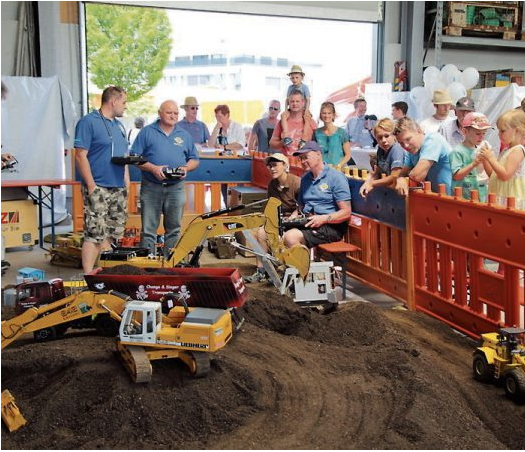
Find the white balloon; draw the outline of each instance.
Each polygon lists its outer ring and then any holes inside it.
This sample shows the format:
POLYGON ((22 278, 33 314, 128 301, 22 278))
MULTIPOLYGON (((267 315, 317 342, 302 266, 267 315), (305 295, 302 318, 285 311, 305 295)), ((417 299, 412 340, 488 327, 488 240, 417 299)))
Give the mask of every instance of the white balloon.
POLYGON ((447 89, 453 104, 454 104, 462 97, 466 96, 466 88, 459 82, 453 82, 447 86, 447 89))
POLYGON ((461 75, 461 82, 466 89, 470 89, 475 87, 477 84, 479 80, 480 75, 477 69, 472 67, 469 67, 464 70, 463 71, 461 75))
POLYGON ((430 99, 432 98, 434 91, 438 90, 442 90, 446 89, 446 84, 440 79, 431 84, 427 85, 425 85, 425 89, 430 99))
POLYGON ((424 88, 420 86, 419 86, 412 88, 412 89, 410 93, 410 97, 415 104, 421 104, 428 96, 424 88))
POLYGON ((428 66, 423 73, 423 78, 425 86, 425 88, 427 84, 431 84, 435 82, 440 79, 441 79, 441 72, 437 67, 433 66, 428 66))
POLYGON ((444 82, 448 85, 454 82, 460 82, 461 77, 461 73, 455 65, 451 64, 446 64, 441 70, 441 75, 444 82))
POLYGON ((424 115, 425 118, 434 115, 435 111, 435 109, 434 105, 430 102, 429 102, 425 104, 423 109, 424 115))

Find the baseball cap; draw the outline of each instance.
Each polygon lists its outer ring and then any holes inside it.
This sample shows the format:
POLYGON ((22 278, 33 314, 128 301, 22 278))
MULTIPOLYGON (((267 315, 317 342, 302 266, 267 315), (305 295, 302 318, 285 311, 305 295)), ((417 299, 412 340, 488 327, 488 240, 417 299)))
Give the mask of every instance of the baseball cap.
POLYGON ((278 153, 274 153, 265 158, 265 163, 267 164, 272 161, 278 161, 282 162, 286 165, 290 164, 288 159, 284 154, 278 153))
POLYGON ((481 113, 477 112, 469 112, 464 118, 462 122, 462 127, 472 127, 478 130, 484 130, 492 128, 489 121, 487 117, 481 113))
POLYGON ((455 108, 456 110, 475 111, 475 107, 474 102, 471 98, 467 97, 461 97, 456 103, 455 108))
POLYGON ((319 144, 313 141, 307 141, 301 149, 299 149, 293 153, 293 156, 297 156, 303 154, 307 152, 312 151, 322 152, 322 148, 319 145, 319 144))

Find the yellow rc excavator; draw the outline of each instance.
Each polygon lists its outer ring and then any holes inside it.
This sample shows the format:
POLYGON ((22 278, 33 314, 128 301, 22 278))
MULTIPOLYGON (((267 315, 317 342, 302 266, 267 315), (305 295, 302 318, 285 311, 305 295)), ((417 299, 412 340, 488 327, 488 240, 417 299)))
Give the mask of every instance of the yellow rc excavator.
POLYGON ((285 248, 281 238, 280 201, 275 198, 269 198, 263 213, 257 212, 243 215, 229 216, 224 214, 247 207, 242 205, 204 214, 197 217, 190 223, 167 259, 160 258, 138 257, 123 250, 116 252, 110 251, 102 253, 99 262, 100 267, 109 267, 125 263, 140 267, 171 267, 179 265, 184 259, 191 255, 187 265, 197 267, 205 239, 242 231, 264 227, 267 235, 273 263, 297 269, 299 275, 304 279, 309 272, 310 262, 309 250, 303 245, 296 245, 290 248, 285 248))
MULTIPOLYGON (((232 337, 232 322, 230 310, 195 307, 190 309, 183 301, 184 306, 174 306, 166 316, 161 313, 161 302, 137 301, 117 292, 100 293, 88 291, 83 291, 39 308, 31 307, 15 318, 1 322, 1 348, 3 349, 26 333, 63 326, 82 318, 99 314, 107 314, 120 323, 117 349, 134 382, 139 383, 146 383, 151 380, 152 370, 151 361, 161 359, 178 358, 187 365, 191 374, 195 377, 205 376, 210 368, 210 354, 222 349, 232 337)), ((26 423, 8 390, 2 392, 2 418, 10 431, 14 431, 26 423)))

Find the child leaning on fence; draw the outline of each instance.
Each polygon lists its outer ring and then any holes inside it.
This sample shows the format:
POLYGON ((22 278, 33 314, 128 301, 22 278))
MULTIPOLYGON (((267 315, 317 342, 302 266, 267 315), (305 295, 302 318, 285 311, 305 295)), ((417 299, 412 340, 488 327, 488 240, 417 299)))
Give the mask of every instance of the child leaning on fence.
POLYGON ((525 211, 525 112, 515 109, 506 112, 498 119, 497 124, 499 131, 499 135, 503 148, 497 159, 491 150, 484 148, 480 149, 480 154, 487 163, 487 172, 490 176, 489 183, 489 192, 497 194, 497 202, 501 205, 506 205, 506 198, 514 197, 516 201, 516 208, 525 211))
POLYGON ((488 176, 485 167, 490 170, 488 162, 481 157, 479 150, 486 147, 490 148, 490 144, 484 140, 486 132, 491 126, 486 116, 480 113, 474 112, 469 112, 463 119, 462 124, 464 139, 462 143, 455 146, 449 156, 450 164, 452 172, 452 188, 458 187, 462 187, 462 197, 471 200, 471 190, 478 190, 479 201, 486 202, 488 189, 488 176))

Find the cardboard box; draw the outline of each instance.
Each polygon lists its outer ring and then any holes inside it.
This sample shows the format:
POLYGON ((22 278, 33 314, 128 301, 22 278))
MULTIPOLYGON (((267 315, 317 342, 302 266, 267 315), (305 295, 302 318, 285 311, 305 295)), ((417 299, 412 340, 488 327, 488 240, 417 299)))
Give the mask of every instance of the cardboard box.
MULTIPOLYGON (((230 188, 230 199, 229 206, 232 207, 238 206, 242 204, 246 205, 256 201, 262 200, 267 198, 267 190, 258 187, 244 186, 238 186, 230 188)), ((256 212, 263 212, 266 203, 261 203, 254 206, 237 211, 232 212, 232 215, 238 215, 256 212)))
POLYGON ((5 248, 27 246, 31 247, 38 243, 38 230, 37 207, 35 203, 31 200, 19 200, 15 201, 3 201, 1 208, 2 241, 5 248))

